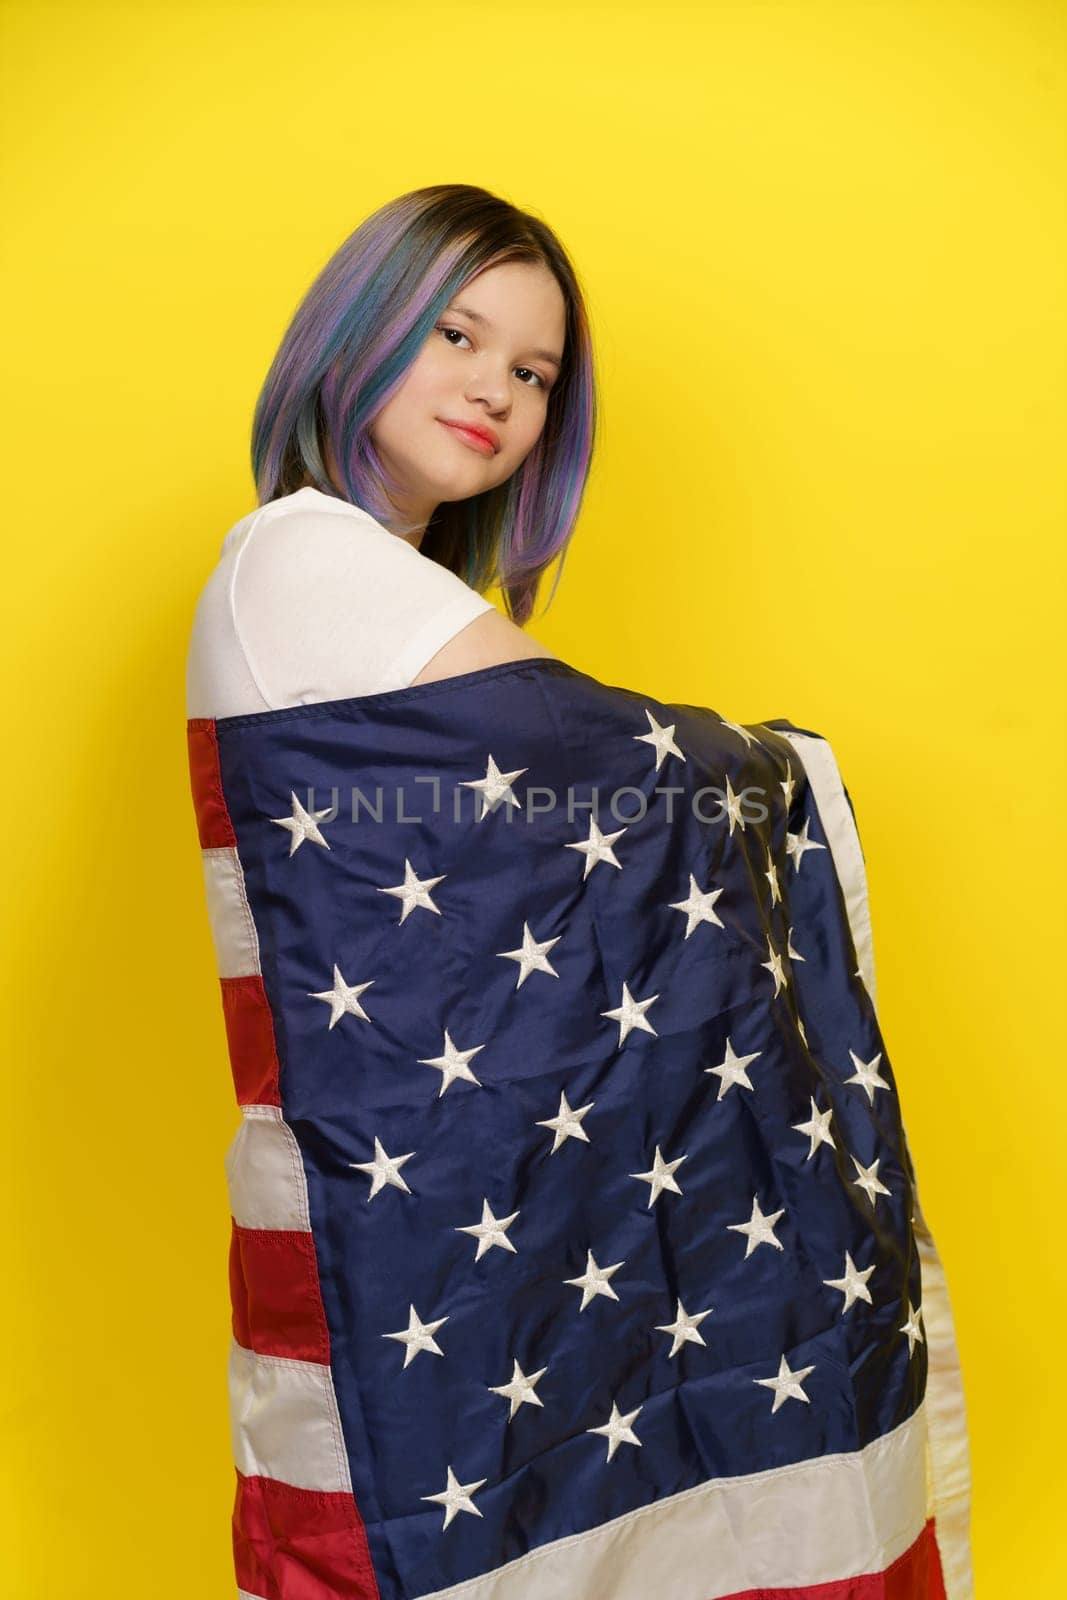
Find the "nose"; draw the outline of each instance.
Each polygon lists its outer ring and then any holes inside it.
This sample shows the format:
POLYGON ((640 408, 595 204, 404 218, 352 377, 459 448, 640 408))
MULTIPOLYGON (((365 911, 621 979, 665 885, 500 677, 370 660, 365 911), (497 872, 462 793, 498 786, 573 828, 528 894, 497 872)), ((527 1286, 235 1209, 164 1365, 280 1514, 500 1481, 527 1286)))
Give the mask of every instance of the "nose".
POLYGON ((484 402, 494 416, 505 416, 510 408, 511 399, 507 373, 501 371, 495 363, 483 361, 477 370, 471 372, 465 391, 465 398, 470 403, 484 402))

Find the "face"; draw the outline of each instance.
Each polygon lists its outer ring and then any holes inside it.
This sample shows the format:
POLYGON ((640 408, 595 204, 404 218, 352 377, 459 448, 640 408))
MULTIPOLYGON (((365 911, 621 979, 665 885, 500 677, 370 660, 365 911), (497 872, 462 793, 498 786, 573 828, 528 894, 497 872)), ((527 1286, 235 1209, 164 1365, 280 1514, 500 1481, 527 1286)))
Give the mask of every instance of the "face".
MULTIPOLYGON (((423 529, 439 502, 461 500, 495 487, 512 476, 538 440, 546 420, 549 394, 558 377, 565 336, 565 301, 554 275, 540 263, 508 262, 490 268, 460 289, 438 321, 401 385, 371 425, 370 436, 387 469, 403 489, 393 497, 399 520, 416 523, 423 529), (455 424, 469 424, 491 435, 491 447, 482 447, 455 424)), ((409 536, 416 544, 422 533, 409 536)))

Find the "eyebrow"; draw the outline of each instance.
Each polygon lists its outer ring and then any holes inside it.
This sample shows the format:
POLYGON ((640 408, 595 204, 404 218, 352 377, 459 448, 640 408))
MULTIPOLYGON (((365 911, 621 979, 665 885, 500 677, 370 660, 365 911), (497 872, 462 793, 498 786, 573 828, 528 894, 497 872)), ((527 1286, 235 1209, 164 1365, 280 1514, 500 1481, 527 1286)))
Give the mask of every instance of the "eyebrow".
MULTIPOLYGON (((487 327, 493 326, 490 320, 483 314, 471 308, 458 304, 452 304, 448 309, 453 312, 464 316, 476 324, 487 327)), ((562 366, 562 358, 546 350, 534 349, 529 352, 533 357, 549 362, 559 370, 562 366)))

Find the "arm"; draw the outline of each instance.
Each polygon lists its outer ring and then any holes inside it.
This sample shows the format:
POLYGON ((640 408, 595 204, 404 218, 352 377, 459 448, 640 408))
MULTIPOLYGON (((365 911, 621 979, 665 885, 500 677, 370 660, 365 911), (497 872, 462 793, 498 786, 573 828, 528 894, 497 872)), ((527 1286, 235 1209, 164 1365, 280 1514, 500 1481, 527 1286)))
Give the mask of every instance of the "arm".
POLYGON ((432 656, 412 681, 417 684, 455 676, 489 666, 524 659, 550 656, 557 659, 554 654, 494 608, 482 614, 463 627, 432 656))

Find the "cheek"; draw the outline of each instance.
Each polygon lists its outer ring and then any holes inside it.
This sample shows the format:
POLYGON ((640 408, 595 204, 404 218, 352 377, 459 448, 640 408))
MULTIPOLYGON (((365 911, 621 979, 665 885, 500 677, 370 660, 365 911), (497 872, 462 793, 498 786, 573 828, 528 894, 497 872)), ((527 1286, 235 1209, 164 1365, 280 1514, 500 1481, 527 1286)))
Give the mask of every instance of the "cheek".
POLYGON ((433 409, 428 377, 425 371, 416 367, 411 369, 401 387, 392 395, 371 426, 371 439, 393 450, 402 449, 411 436, 412 428, 433 409))
POLYGON ((406 375, 400 389, 394 393, 382 414, 410 419, 414 414, 439 398, 445 384, 446 373, 437 352, 432 346, 422 351, 406 375))
POLYGON ((454 354, 444 343, 431 344, 422 350, 412 367, 405 382, 405 390, 410 392, 412 399, 417 402, 437 401, 445 391, 454 392, 460 379, 454 354))
POLYGON ((513 416, 511 432, 516 450, 522 459, 532 450, 543 432, 546 420, 546 409, 544 404, 535 397, 531 397, 529 404, 513 416))

